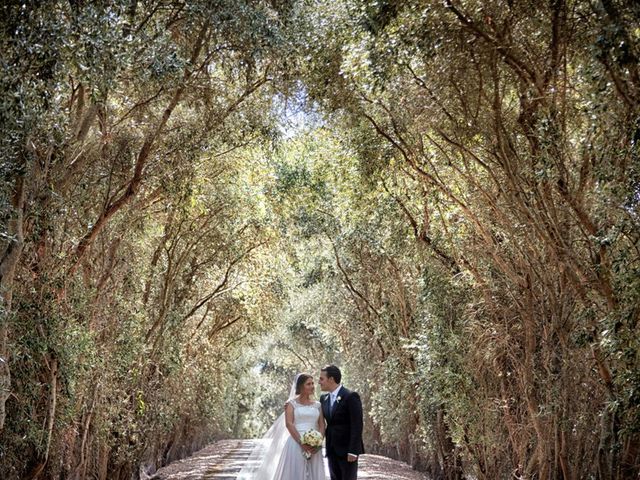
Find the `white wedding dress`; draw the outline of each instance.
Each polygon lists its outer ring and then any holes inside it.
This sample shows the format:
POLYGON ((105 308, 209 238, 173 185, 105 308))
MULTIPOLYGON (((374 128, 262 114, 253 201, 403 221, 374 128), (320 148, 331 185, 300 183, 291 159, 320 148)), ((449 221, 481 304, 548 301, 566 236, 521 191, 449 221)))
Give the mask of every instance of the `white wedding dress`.
MULTIPOLYGON (((237 480, 325 480, 324 462, 321 449, 308 460, 303 454, 303 450, 290 434, 285 425, 285 415, 281 414, 262 439, 258 441, 246 461, 244 466, 238 474, 237 480)), ((309 405, 300 404, 295 397, 293 391, 295 387, 295 381, 288 402, 294 407, 294 424, 300 435, 311 429, 318 430, 318 422, 320 415, 321 404, 317 401, 309 405)))
MULTIPOLYGON (((325 478, 323 458, 321 450, 314 454, 308 459, 303 455, 303 451, 300 445, 290 435, 284 444, 282 453, 274 476, 274 480, 324 480, 325 478)), ((310 405, 299 404, 295 398, 288 402, 294 407, 294 424, 296 429, 301 435, 310 430, 318 430, 318 420, 320 416, 321 403, 317 401, 310 405)))

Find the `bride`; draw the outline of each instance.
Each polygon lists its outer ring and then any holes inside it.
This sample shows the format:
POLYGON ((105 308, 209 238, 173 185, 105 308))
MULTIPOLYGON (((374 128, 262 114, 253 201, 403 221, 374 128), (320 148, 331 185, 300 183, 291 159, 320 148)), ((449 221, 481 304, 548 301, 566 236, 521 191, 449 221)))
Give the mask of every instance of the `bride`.
POLYGON ((313 377, 307 374, 299 374, 296 378, 285 406, 285 412, 277 419, 273 425, 252 451, 247 462, 237 478, 241 480, 324 480, 325 476, 323 459, 319 448, 313 448, 302 444, 301 438, 304 433, 310 430, 317 430, 324 438, 325 430, 325 423, 320 402, 313 400, 315 388, 313 377))

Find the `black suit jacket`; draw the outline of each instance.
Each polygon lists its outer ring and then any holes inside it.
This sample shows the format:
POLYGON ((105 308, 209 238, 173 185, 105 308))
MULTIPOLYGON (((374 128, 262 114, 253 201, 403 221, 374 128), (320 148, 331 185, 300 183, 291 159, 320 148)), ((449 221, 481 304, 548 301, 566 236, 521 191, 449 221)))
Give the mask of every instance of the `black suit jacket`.
POLYGON ((330 411, 330 394, 323 394, 320 399, 322 405, 324 418, 327 424, 326 435, 326 445, 327 455, 334 455, 346 457, 349 453, 359 455, 364 453, 364 447, 362 439, 363 425, 363 416, 361 399, 357 392, 353 392, 342 386, 338 393, 339 400, 337 400, 332 411, 330 411))

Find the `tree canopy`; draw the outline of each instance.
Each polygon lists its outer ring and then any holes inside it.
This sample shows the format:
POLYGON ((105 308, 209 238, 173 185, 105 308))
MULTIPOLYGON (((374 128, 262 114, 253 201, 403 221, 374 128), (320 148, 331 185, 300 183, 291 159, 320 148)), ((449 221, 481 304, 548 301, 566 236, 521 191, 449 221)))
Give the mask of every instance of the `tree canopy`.
POLYGON ((640 11, 634 1, 531 1, 295 0, 51 2, 5 2, 1 8, 0 197, 0 477, 7 478, 135 479, 218 438, 259 436, 279 413, 293 375, 302 369, 314 374, 326 363, 340 364, 348 386, 361 392, 365 408, 365 443, 369 451, 399 458, 439 479, 544 478, 618 480, 637 477, 640 466, 640 368, 638 322, 640 315, 640 74, 640 11))

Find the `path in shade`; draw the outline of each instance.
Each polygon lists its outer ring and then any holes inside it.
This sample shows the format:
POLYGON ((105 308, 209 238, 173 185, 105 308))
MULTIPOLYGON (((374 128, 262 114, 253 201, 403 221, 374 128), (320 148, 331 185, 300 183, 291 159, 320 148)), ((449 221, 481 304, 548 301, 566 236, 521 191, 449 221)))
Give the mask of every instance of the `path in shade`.
MULTIPOLYGON (((223 440, 208 446, 186 459, 175 462, 161 469, 151 479, 156 480, 235 480, 238 474, 254 445, 253 440, 223 440)), ((424 475, 414 471, 406 464, 385 457, 373 455, 363 455, 360 460, 358 478, 364 480, 427 480, 424 475)))

